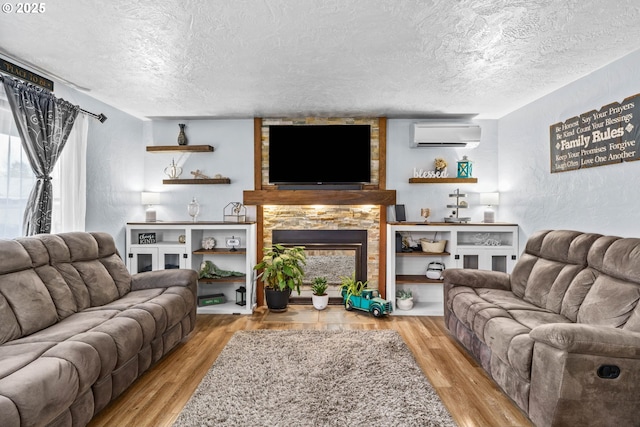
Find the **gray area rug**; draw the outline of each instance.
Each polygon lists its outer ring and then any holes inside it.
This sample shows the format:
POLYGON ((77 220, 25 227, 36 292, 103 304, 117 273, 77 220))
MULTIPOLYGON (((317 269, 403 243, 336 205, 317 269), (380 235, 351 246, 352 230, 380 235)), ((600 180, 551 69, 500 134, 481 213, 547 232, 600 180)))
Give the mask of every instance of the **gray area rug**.
POLYGON ((392 330, 342 331, 295 330, 284 331, 259 330, 236 332, 225 347, 188 402, 173 427, 198 426, 360 426, 366 425, 387 426, 456 426, 454 422, 417 364, 412 354, 398 333, 392 330))

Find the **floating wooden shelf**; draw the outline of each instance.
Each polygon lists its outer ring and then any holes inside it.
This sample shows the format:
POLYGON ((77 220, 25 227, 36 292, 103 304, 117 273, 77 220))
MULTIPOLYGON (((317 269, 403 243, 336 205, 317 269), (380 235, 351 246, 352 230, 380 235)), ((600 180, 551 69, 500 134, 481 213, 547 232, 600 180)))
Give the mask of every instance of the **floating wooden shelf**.
POLYGON ((396 284, 441 284, 444 282, 441 280, 429 279, 424 275, 396 275, 396 284))
POLYGON ((246 276, 231 276, 229 277, 221 278, 217 279, 209 278, 202 278, 198 279, 198 282, 203 283, 245 283, 246 279, 246 276))
POLYGON ((410 178, 408 182, 412 184, 423 183, 431 184, 450 183, 476 183, 478 182, 477 178, 410 178))
POLYGON ((252 190, 254 191, 246 190, 243 193, 243 204, 248 205, 322 205, 359 205, 363 204, 376 205, 383 205, 387 206, 396 204, 396 190, 252 190))
POLYGON ((211 179, 167 179, 163 180, 163 184, 230 184, 231 182, 229 178, 213 178, 211 179))
POLYGON ((186 145, 182 146, 178 145, 172 146, 147 146, 145 151, 152 152, 213 152, 215 147, 208 145, 186 145))
POLYGON ((242 254, 242 255, 246 254, 246 248, 237 248, 237 250, 233 251, 229 249, 224 248, 204 249, 203 248, 193 251, 193 254, 204 254, 227 255, 237 255, 242 254))
POLYGON ((448 252, 430 252, 415 251, 411 252, 396 252, 396 256, 406 256, 410 257, 419 256, 448 256, 452 255, 448 252))

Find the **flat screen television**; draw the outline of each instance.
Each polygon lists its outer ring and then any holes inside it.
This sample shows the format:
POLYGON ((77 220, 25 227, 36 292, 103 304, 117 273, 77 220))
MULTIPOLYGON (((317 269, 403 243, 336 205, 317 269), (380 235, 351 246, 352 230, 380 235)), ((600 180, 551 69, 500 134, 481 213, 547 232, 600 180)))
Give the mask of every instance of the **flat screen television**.
POLYGON ((371 182, 371 131, 369 125, 271 125, 269 129, 269 182, 275 184, 294 184, 311 185, 334 184, 362 184, 371 182))

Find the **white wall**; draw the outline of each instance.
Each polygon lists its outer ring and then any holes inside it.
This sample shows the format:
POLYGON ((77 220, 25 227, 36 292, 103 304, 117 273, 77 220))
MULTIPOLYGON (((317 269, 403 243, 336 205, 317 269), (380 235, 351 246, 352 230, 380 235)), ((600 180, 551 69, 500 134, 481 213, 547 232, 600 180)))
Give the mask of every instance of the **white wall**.
POLYGON ((130 220, 132 211, 140 208, 140 192, 144 178, 144 147, 142 143, 143 121, 57 82, 54 90, 56 95, 88 111, 98 114, 103 113, 109 118, 103 123, 90 118, 89 122, 87 148, 87 196, 86 231, 103 231, 112 235, 121 254, 124 254, 125 244, 125 223, 130 220))
MULTIPOLYGON (((200 205, 200 214, 197 221, 222 221, 224 207, 231 202, 242 202, 244 190, 253 190, 253 119, 237 119, 235 120, 155 120, 145 124, 145 134, 143 140, 138 142, 141 146, 154 145, 176 145, 179 128, 178 123, 184 123, 189 145, 210 145, 214 147, 213 153, 144 152, 144 183, 140 183, 138 190, 160 192, 160 205, 156 207, 158 221, 188 221, 192 219, 187 212, 187 205, 195 196, 200 205), (211 178, 218 174, 230 178, 232 184, 194 185, 162 185, 162 179, 169 179, 163 170, 171 164, 172 158, 183 171, 180 178, 193 179, 191 172, 198 170, 211 178)), ((140 198, 138 193, 138 203, 130 212, 129 221, 144 221, 144 207, 139 204, 140 198)), ((255 209, 246 209, 250 220, 255 220, 255 209)))
MULTIPOLYGON (((421 208, 431 208, 430 222, 442 222, 452 211, 445 206, 456 201, 447 196, 459 187, 461 193, 466 193, 469 209, 461 209, 459 215, 469 217, 474 221, 482 221, 484 209, 479 203, 479 192, 494 192, 498 190, 498 143, 497 120, 476 120, 482 129, 481 144, 474 149, 436 148, 410 148, 410 130, 413 123, 421 121, 417 119, 389 119, 387 125, 387 189, 396 189, 397 203, 405 205, 407 221, 413 222, 425 220, 420 215, 421 208), (472 176, 478 178, 478 184, 409 184, 409 180, 413 175, 413 169, 434 170, 434 160, 438 157, 444 158, 448 163, 448 177, 457 177, 457 162, 464 154, 473 162, 472 176)), ((394 210, 390 207, 387 218, 391 221, 395 220, 394 210)), ((497 220, 503 221, 498 211, 497 220)))
POLYGON ((499 120, 499 174, 501 198, 501 219, 517 223, 521 226, 520 241, 522 246, 531 233, 540 229, 568 229, 614 235, 640 237, 640 228, 637 217, 640 210, 640 199, 637 184, 640 173, 640 162, 628 162, 554 174, 550 174, 550 141, 549 126, 554 124, 623 99, 640 92, 640 80, 638 72, 640 65, 640 51, 637 51, 510 114, 499 120))

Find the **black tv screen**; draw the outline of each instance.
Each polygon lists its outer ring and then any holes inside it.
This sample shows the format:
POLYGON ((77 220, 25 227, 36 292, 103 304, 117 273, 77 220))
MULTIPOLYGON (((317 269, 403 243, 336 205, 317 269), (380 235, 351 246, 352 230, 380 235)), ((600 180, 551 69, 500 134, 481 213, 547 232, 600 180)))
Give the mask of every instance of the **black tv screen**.
POLYGON ((371 149, 370 145, 371 133, 369 125, 271 125, 269 129, 269 182, 276 184, 344 184, 369 183, 371 179, 371 149))

